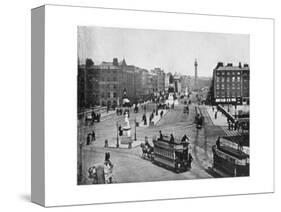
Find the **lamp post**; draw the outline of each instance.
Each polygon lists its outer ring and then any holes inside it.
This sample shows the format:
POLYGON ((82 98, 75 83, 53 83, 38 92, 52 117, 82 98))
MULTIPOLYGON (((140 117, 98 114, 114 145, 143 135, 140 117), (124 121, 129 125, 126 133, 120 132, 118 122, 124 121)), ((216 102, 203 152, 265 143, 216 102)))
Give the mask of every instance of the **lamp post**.
POLYGON ((137 140, 136 135, 136 127, 137 123, 136 120, 136 116, 135 118, 135 127, 134 140, 135 142, 137 140))

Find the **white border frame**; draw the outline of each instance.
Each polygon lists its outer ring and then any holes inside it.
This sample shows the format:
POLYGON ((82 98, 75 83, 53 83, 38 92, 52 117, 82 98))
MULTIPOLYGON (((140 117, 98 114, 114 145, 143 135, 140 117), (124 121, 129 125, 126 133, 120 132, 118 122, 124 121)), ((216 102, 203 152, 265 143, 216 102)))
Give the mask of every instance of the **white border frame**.
POLYGON ((274 192, 274 160, 273 141, 274 117, 272 112, 274 99, 273 94, 273 62, 274 56, 273 37, 274 21, 270 19, 262 19, 175 13, 95 8, 83 7, 45 5, 45 105, 45 135, 44 139, 45 157, 45 206, 70 205, 100 203, 137 201, 163 199, 226 195, 267 192, 274 192), (251 152, 250 177, 238 178, 208 179, 119 184, 109 185, 77 186, 77 144, 76 107, 77 83, 76 79, 77 71, 77 25, 130 28, 208 32, 250 34, 250 65, 251 73, 250 86, 251 104, 251 129, 250 140, 251 152), (261 95, 266 95, 267 101, 266 105, 268 113, 265 109, 261 95), (260 124, 261 119, 266 126, 260 124), (263 114, 267 112, 267 117, 263 114))

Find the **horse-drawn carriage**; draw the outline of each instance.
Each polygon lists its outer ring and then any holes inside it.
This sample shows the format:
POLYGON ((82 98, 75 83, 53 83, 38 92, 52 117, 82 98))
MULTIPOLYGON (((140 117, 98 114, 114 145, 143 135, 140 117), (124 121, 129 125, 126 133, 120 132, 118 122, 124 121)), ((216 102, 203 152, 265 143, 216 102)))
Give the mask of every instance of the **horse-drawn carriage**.
POLYGON ((189 147, 189 143, 185 141, 181 141, 180 139, 171 139, 171 136, 167 136, 163 135, 157 139, 153 139, 153 146, 151 145, 146 141, 146 143, 141 145, 142 151, 143 151, 143 155, 142 157, 149 160, 154 163, 161 166, 172 170, 178 173, 179 172, 183 172, 189 170, 191 167, 192 157, 190 153, 189 147))
POLYGON ((86 114, 85 121, 86 123, 90 123, 93 124, 96 120, 96 122, 100 122, 101 114, 93 111, 90 113, 90 112, 86 114))

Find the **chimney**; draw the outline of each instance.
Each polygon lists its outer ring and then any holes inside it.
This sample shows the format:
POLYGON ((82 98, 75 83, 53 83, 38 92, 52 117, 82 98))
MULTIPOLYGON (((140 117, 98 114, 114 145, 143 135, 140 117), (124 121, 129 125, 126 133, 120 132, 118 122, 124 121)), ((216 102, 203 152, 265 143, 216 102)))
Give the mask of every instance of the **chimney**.
POLYGON ((223 62, 218 62, 216 68, 216 69, 223 66, 224 65, 223 62))
POLYGON ((249 67, 248 64, 247 65, 245 62, 244 67, 249 67))
POLYGON ((227 65, 228 67, 232 67, 232 63, 228 63, 227 65))
POLYGON ((118 66, 118 59, 117 58, 113 58, 113 65, 118 66))
POLYGON ((240 61, 238 67, 241 68, 242 68, 241 62, 240 61))

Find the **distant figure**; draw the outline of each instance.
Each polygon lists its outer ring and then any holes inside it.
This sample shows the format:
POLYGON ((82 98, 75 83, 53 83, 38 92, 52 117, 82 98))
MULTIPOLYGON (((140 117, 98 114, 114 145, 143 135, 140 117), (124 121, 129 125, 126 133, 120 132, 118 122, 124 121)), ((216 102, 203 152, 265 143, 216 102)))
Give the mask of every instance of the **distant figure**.
POLYGON ((181 141, 184 142, 188 142, 186 141, 190 139, 186 136, 186 134, 182 137, 181 141))
POLYGON ((163 137, 161 129, 159 132, 159 139, 162 140, 163 140, 163 137))
POLYGON ((215 119, 217 119, 217 110, 215 113, 215 117, 214 115, 215 119))
POLYGON ((170 136, 170 142, 173 143, 174 143, 174 137, 172 133, 170 136))
POLYGON ((91 135, 90 132, 87 136, 87 138, 86 145, 90 145, 91 143, 91 135))
POLYGON ((163 115, 163 111, 160 112, 160 116, 162 119, 163 115))
POLYGON ((241 151, 243 150, 242 140, 240 138, 238 141, 238 150, 241 151))
POLYGON ((143 114, 142 121, 143 119, 144 125, 147 125, 147 121, 146 114, 143 114))
POLYGON ((92 134, 92 141, 95 141, 96 139, 95 135, 95 131, 93 129, 92 134))
POLYGON ((118 128, 119 132, 119 136, 123 136, 123 130, 121 126, 121 124, 118 128))
POLYGON ((216 141, 217 150, 218 149, 220 149, 220 136, 219 136, 216 141))
POLYGON ((99 164, 94 166, 88 169, 90 170, 88 171, 91 176, 92 176, 93 180, 93 184, 105 184, 105 180, 104 167, 102 164, 99 164))
POLYGON ((111 161, 110 160, 110 153, 108 152, 105 153, 104 169, 105 183, 112 183, 113 179, 113 165, 111 161))

